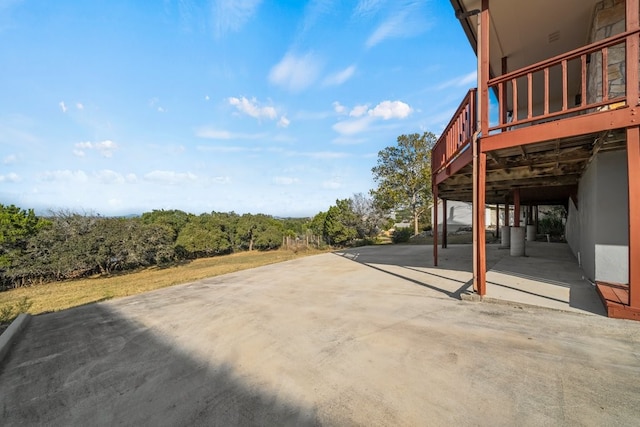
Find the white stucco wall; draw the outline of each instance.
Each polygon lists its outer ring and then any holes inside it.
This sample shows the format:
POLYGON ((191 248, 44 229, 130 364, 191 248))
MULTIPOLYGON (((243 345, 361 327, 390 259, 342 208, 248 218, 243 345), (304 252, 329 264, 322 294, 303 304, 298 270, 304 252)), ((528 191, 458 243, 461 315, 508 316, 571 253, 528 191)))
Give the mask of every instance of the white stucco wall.
POLYGON ((610 282, 628 283, 628 191, 626 151, 604 153, 598 157, 598 172, 597 189, 598 199, 595 251, 596 269, 596 279, 610 282))
MULTIPOLYGON (((454 232, 462 227, 471 227, 473 215, 472 203, 459 201, 447 200, 447 232, 454 232)), ((485 211, 485 225, 488 227, 495 225, 495 208, 488 207, 485 211)), ((438 200, 438 230, 442 230, 442 225, 443 221, 442 214, 442 200, 438 200)), ((434 218, 432 206, 432 219, 434 218)))
POLYGON ((599 153, 590 164, 580 180, 577 208, 570 200, 566 234, 571 249, 580 260, 586 275, 593 280, 622 283, 628 283, 628 192, 626 151, 599 153))

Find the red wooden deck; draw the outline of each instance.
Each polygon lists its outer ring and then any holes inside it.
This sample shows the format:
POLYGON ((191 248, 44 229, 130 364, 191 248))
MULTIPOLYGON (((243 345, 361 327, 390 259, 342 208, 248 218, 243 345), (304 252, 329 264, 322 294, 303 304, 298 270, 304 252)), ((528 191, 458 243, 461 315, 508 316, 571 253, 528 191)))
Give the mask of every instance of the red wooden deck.
POLYGON ((626 285, 602 282, 596 282, 597 291, 606 308, 608 317, 635 320, 640 320, 640 309, 629 307, 629 286, 626 285))

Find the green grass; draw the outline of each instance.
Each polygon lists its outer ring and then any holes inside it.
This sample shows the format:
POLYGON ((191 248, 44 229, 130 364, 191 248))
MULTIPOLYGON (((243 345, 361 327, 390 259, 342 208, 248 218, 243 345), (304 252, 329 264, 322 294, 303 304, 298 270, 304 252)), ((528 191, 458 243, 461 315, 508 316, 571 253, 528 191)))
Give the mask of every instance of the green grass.
POLYGON ((130 273, 43 284, 0 292, 0 311, 13 307, 25 306, 23 301, 29 301, 28 313, 35 314, 57 311, 90 303, 137 294, 178 284, 186 283, 205 278, 290 260, 305 256, 318 254, 324 251, 313 250, 297 251, 279 250, 264 252, 252 251, 217 257, 198 259, 188 263, 167 267, 153 267, 130 273))

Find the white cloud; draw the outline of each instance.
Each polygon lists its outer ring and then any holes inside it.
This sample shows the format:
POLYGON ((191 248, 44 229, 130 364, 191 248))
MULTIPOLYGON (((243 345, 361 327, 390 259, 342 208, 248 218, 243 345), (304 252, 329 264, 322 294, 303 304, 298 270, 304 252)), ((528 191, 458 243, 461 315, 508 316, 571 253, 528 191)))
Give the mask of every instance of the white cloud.
POLYGON ((216 139, 230 139, 234 138, 233 134, 229 131, 210 128, 202 128, 196 131, 196 136, 201 138, 216 139))
POLYGON ((88 181, 88 176, 84 171, 80 170, 75 171, 67 170, 56 170, 52 171, 46 171, 40 174, 39 178, 44 181, 58 181, 75 182, 80 183, 88 181))
POLYGON ((149 181, 157 182, 162 184, 175 185, 190 182, 197 180, 197 176, 190 172, 182 173, 171 171, 159 170, 155 170, 144 175, 144 178, 149 181))
POLYGON ((114 171, 110 170, 102 170, 95 173, 96 178, 101 182, 105 184, 121 184, 125 182, 125 178, 120 174, 114 171))
POLYGON ((209 101, 210 99, 211 98, 207 95, 205 95, 205 101, 209 101))
POLYGON ((358 105, 356 106, 350 111, 349 116, 354 117, 360 117, 367 113, 369 107, 368 103, 363 105, 358 105))
POLYGON ((285 128, 289 126, 290 122, 287 118, 286 116, 281 116, 277 124, 280 127, 285 128))
POLYGON ((253 151, 260 151, 260 148, 254 148, 242 146, 225 146, 213 145, 211 146, 198 146, 195 148, 199 151, 206 152, 230 153, 244 152, 253 151))
POLYGON ((231 182, 231 178, 228 176, 217 176, 215 177, 214 177, 210 180, 215 184, 227 184, 231 182))
POLYGON ((126 181, 132 183, 137 182, 137 178, 136 174, 132 173, 130 173, 125 176, 126 181))
POLYGON ((350 112, 350 117, 354 117, 354 119, 340 121, 334 124, 332 128, 337 132, 343 135, 352 135, 364 132, 370 129, 376 119, 388 120, 391 119, 402 119, 408 117, 413 111, 409 105, 401 101, 391 101, 387 100, 381 102, 371 109, 368 109, 368 105, 359 105, 353 108, 350 112))
POLYGON ((18 182, 21 180, 20 176, 14 173, 10 173, 6 175, 0 175, 0 182, 14 182, 12 183, 18 182))
POLYGON ((299 182, 299 178, 291 177, 277 176, 273 178, 273 182, 278 185, 291 185, 299 182))
POLYGON ((395 1, 392 5, 392 11, 385 21, 380 24, 369 37, 366 42, 366 47, 371 48, 384 41, 391 38, 400 38, 411 37, 426 31, 431 25, 424 17, 420 9, 422 5, 421 2, 401 1, 395 1))
POLYGON ((65 104, 64 101, 60 101, 58 105, 59 105, 62 112, 65 113, 66 113, 68 109, 65 104))
POLYGON ((16 163, 18 159, 16 155, 12 154, 8 155, 3 158, 3 164, 7 165, 16 163))
POLYGON ((301 56, 297 56, 291 53, 287 53, 280 62, 273 67, 269 74, 269 81, 273 84, 283 87, 288 90, 295 92, 305 89, 316 81, 322 67, 319 59, 310 53, 301 56))
POLYGON ((229 104, 235 106, 238 111, 257 119, 267 118, 272 120, 277 118, 277 113, 275 108, 271 106, 261 106, 255 97, 250 100, 245 97, 238 98, 234 97, 230 97, 228 100, 229 104))
POLYGON ((76 108, 79 110, 84 110, 84 105, 82 103, 78 102, 77 104, 76 102, 76 108))
POLYGON ((208 139, 226 140, 235 139, 258 139, 266 137, 264 133, 257 133, 253 134, 230 132, 232 131, 223 130, 210 127, 202 127, 196 130, 196 137, 208 139))
POLYGON ((74 155, 80 157, 84 157, 86 153, 84 150, 95 150, 99 152, 103 157, 112 157, 114 151, 118 149, 118 145, 110 140, 106 140, 98 142, 89 142, 91 141, 76 143, 73 151, 74 155))
POLYGON ((338 189, 342 187, 342 183, 337 179, 336 180, 335 178, 330 180, 326 180, 322 182, 322 187, 326 189, 338 189))
POLYGON ((456 77, 442 83, 436 87, 437 90, 441 90, 446 89, 452 87, 460 87, 470 85, 474 86, 477 81, 477 70, 475 70, 462 76, 456 77))
POLYGON ((228 32, 234 32, 239 31, 254 14, 262 0, 214 0, 213 10, 215 30, 215 35, 218 37, 222 36, 228 32))
POLYGON ((366 116, 353 120, 347 120, 341 121, 333 125, 332 128, 337 132, 343 135, 351 135, 363 132, 367 130, 373 123, 375 119, 371 116, 366 116))
POLYGON ((343 152, 325 151, 320 152, 304 152, 294 153, 295 155, 312 158, 313 159, 323 160, 332 159, 338 159, 348 157, 348 153, 343 152))
POLYGON ((333 86, 342 84, 352 77, 356 69, 355 65, 352 65, 336 73, 330 75, 325 78, 324 83, 326 85, 333 86))
POLYGON ((346 111, 346 107, 340 104, 340 102, 336 101, 332 103, 335 112, 339 114, 344 114, 346 111))
POLYGON ((149 106, 157 111, 161 113, 164 113, 168 110, 160 105, 160 101, 158 97, 154 97, 149 100, 149 106))
POLYGON ((388 100, 380 103, 375 107, 371 110, 367 111, 370 116, 384 118, 382 119, 386 120, 393 118, 405 118, 410 115, 413 110, 409 105, 401 101, 388 101, 388 100))
POLYGON ((378 11, 382 4, 384 4, 385 0, 360 0, 357 5, 354 11, 354 15, 359 16, 366 16, 374 13, 378 11))

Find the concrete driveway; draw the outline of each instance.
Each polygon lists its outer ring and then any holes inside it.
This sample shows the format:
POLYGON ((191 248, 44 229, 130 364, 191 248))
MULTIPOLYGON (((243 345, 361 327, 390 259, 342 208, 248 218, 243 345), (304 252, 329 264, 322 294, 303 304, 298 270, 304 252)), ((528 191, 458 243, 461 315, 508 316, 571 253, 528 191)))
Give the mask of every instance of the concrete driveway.
POLYGON ((449 264, 444 275, 415 271, 400 275, 357 260, 362 259, 395 260, 407 266, 431 256, 426 246, 388 246, 356 249, 336 254, 325 254, 213 278, 135 296, 34 317, 0 368, 0 419, 3 425, 338 425, 397 426, 442 425, 637 425, 640 405, 640 322, 516 306, 460 301, 455 291, 464 287, 470 273, 449 264))

